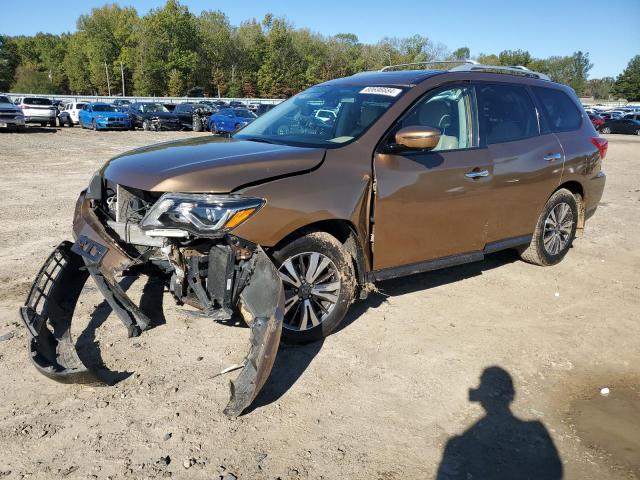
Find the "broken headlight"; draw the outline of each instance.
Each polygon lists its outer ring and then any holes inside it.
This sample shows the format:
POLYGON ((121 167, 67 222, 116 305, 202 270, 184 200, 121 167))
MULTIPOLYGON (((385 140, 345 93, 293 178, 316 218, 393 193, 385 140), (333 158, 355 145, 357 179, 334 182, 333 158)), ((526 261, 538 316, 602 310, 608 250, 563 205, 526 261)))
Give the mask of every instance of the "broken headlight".
POLYGON ((140 228, 150 236, 185 237, 190 233, 200 236, 217 237, 241 224, 260 209, 266 201, 260 198, 225 195, 199 194, 181 194, 167 193, 162 195, 149 211, 140 223, 140 228))

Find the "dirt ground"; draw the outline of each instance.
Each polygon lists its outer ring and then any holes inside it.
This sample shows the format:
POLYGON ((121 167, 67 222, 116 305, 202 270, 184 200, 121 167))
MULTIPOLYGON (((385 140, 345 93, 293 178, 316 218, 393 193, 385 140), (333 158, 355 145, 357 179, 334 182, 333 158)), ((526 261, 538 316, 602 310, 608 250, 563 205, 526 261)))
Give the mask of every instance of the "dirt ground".
POLYGON ((163 306, 154 313, 159 326, 132 340, 93 287, 84 292, 74 329, 82 352, 111 370, 116 385, 96 388, 58 384, 43 377, 30 364, 26 350, 27 332, 18 319, 18 310, 41 263, 61 240, 71 238, 71 217, 76 197, 95 171, 108 157, 140 145, 203 134, 179 132, 100 132, 32 128, 25 134, 0 134, 0 474, 0 478, 108 479, 166 477, 204 479, 412 479, 469 477, 460 470, 461 461, 476 465, 476 472, 498 463, 509 478, 559 478, 560 470, 567 479, 640 479, 640 137, 610 135, 605 168, 609 178, 600 208, 566 258, 558 267, 542 268, 523 263, 511 251, 492 255, 484 262, 381 283, 380 292, 356 304, 342 329, 321 343, 280 349, 272 376, 252 411, 233 421, 220 413, 228 400, 228 375, 216 376, 222 369, 241 361, 248 347, 248 328, 220 324, 188 314, 143 277, 125 286, 134 298, 143 295, 163 306), (509 376, 513 382, 516 398, 508 409, 509 376), (607 398, 599 395, 602 387, 611 389, 607 398))

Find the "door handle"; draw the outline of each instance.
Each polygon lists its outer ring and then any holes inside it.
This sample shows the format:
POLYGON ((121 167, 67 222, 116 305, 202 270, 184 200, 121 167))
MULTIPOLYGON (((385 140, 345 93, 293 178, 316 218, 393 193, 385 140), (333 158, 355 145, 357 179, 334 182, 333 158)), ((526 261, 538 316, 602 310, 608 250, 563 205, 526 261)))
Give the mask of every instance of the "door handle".
POLYGON ((484 177, 488 177, 489 175, 489 171, 487 170, 481 170, 475 169, 471 171, 464 174, 468 178, 474 179, 484 177))
POLYGON ((554 153, 556 154, 548 154, 543 157, 545 161, 561 160, 562 158, 562 154, 558 153, 554 153))

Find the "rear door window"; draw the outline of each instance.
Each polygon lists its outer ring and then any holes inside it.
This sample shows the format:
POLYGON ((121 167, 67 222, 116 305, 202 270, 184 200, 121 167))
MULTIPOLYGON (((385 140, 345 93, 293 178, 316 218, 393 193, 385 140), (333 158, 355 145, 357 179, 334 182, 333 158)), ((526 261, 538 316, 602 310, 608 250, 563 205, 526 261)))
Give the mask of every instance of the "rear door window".
POLYGON ((580 128, 582 116, 578 108, 572 99, 564 91, 543 87, 531 87, 540 104, 551 128, 552 132, 561 132, 572 131, 580 128))
POLYGON ((486 145, 520 140, 539 135, 538 120, 533 102, 526 88, 517 85, 495 84, 477 84, 477 91, 478 113, 480 128, 481 142, 486 145))

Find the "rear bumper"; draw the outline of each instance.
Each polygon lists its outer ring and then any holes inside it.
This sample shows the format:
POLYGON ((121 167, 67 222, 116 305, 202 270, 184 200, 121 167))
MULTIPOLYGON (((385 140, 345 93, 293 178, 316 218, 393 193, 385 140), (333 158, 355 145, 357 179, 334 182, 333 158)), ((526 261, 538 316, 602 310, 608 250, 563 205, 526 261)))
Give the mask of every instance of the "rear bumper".
POLYGON ((598 173, 589 179, 585 186, 585 219, 589 219, 596 211, 599 203, 602 197, 606 182, 606 175, 603 171, 599 171, 598 173))

